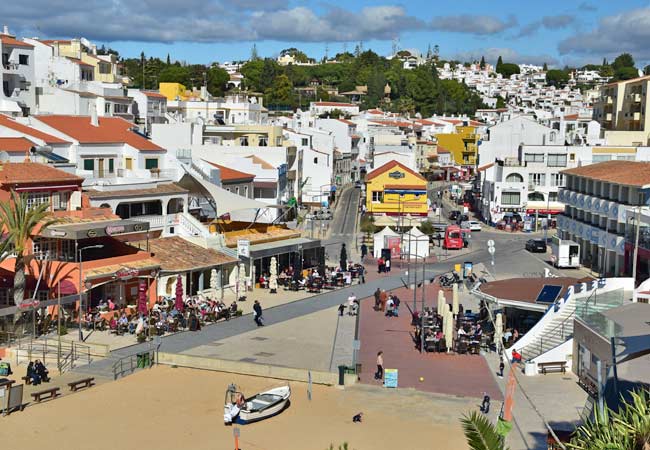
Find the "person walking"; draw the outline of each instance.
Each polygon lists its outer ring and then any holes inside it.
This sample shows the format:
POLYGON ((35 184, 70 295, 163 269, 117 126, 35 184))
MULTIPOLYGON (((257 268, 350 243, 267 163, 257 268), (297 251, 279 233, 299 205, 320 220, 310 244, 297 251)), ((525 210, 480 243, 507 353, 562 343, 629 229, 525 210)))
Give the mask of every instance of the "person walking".
POLYGON ((385 272, 390 272, 391 266, 391 262, 390 258, 387 258, 385 261, 385 272))
POLYGON ((381 293, 380 287, 379 289, 378 287, 374 293, 374 295, 375 303, 374 308, 376 311, 380 309, 381 293))
POLYGON ((490 396, 486 393, 484 391, 483 395, 484 394, 482 403, 480 407, 480 411, 485 414, 488 414, 490 409, 490 396))
POLYGON ((393 313, 394 317, 398 317, 399 313, 399 307, 401 302, 398 296, 394 295, 393 297, 394 305, 393 313))
POLYGON ((365 284, 365 267, 361 264, 360 264, 358 269, 358 273, 359 279, 361 284, 365 284))
POLYGON ((256 324, 258 327, 263 326, 264 326, 263 321, 263 313, 262 308, 258 300, 255 300, 253 308, 254 320, 256 324))
POLYGON ((352 316, 356 314, 355 307, 355 303, 357 299, 353 292, 347 299, 348 303, 348 315, 352 316))
POLYGON ((504 361, 502 356, 500 359, 499 369, 499 373, 498 374, 499 378, 503 378, 503 375, 505 366, 504 361))
POLYGON ((386 305, 387 301, 387 294, 385 290, 382 290, 380 294, 380 310, 381 312, 385 312, 386 305))
POLYGON ((376 359, 377 366, 377 370, 374 376, 375 380, 383 380, 384 368, 383 355, 383 351, 379 351, 377 355, 377 361, 376 359))
POLYGON ((368 248, 366 244, 364 243, 363 243, 360 248, 361 250, 361 260, 363 261, 367 255, 368 253, 368 248))

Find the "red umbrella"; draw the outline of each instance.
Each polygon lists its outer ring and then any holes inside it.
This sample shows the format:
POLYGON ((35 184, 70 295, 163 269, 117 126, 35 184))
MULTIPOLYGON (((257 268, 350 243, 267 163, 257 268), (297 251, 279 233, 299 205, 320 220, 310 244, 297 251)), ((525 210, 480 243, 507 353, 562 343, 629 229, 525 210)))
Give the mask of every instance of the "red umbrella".
POLYGON ((138 312, 142 314, 146 315, 148 311, 147 304, 147 284, 146 280, 140 280, 138 290, 139 294, 138 301, 138 312))
POLYGON ((183 297, 183 288, 181 275, 179 274, 177 278, 176 288, 175 295, 175 307, 179 312, 183 312, 184 308, 183 297))

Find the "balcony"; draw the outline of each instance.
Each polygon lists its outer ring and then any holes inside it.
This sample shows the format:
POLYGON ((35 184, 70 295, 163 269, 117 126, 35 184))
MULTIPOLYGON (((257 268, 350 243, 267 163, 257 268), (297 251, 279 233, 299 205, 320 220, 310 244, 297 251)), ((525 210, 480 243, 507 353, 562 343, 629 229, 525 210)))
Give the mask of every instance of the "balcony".
POLYGON ((3 68, 4 72, 8 73, 17 74, 19 70, 20 66, 18 63, 5 63, 7 64, 3 64, 3 68))

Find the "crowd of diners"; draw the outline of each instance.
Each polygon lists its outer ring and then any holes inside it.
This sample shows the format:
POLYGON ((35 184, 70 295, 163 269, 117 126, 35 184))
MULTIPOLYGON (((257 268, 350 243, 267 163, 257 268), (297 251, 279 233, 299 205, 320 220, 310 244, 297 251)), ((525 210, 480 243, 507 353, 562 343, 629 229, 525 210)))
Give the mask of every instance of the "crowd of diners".
MULTIPOLYGON (((309 292, 319 292, 324 289, 329 290, 351 285, 355 281, 361 283, 365 282, 365 269, 362 265, 354 263, 350 261, 347 266, 347 270, 342 270, 340 266, 335 267, 325 266, 321 268, 314 268, 301 270, 297 270, 291 265, 283 268, 277 276, 277 285, 287 291, 294 291, 305 290, 309 292)), ((263 272, 258 279, 259 287, 263 289, 270 289, 271 275, 267 272, 263 272)))

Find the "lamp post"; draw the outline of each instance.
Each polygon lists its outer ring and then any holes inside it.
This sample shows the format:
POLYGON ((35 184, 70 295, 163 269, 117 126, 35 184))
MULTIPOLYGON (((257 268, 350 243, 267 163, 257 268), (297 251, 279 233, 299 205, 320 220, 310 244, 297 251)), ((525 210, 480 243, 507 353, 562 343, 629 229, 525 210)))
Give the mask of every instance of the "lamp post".
POLYGON ((76 250, 78 252, 79 260, 79 341, 82 342, 84 341, 83 337, 82 326, 83 311, 82 306, 83 291, 82 266, 83 259, 82 257, 83 251, 91 249, 100 249, 105 246, 102 244, 92 245, 84 247, 78 248, 78 241, 75 242, 76 250))

